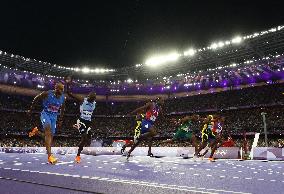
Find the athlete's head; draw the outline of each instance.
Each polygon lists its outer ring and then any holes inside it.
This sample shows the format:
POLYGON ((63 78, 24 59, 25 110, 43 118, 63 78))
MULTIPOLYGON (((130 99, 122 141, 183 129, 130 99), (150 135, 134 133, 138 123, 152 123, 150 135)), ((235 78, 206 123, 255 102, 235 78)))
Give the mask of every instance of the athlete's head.
POLYGON ((207 119, 209 119, 210 121, 213 120, 213 115, 209 115, 208 114, 207 119))
POLYGON ((96 93, 94 92, 90 92, 88 96, 88 101, 93 102, 96 98, 96 93))
POLYGON ((64 90, 64 85, 60 82, 58 82, 55 86, 55 94, 58 95, 62 95, 64 90))

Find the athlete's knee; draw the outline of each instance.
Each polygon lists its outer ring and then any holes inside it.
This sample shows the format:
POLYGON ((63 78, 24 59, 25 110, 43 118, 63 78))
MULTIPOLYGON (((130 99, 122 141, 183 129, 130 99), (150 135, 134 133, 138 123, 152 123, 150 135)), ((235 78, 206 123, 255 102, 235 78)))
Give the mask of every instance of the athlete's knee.
POLYGON ((52 135, 52 131, 50 125, 47 125, 44 130, 45 130, 45 135, 51 136, 52 135))

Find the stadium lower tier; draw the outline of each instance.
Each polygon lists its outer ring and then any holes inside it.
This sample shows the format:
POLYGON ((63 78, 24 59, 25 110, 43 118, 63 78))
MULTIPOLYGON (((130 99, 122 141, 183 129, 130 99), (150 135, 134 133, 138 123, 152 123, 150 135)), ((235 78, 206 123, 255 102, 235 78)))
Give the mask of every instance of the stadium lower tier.
MULTIPOLYGON (((195 112, 203 117, 207 116, 209 114, 218 114, 225 117, 224 126, 224 133, 233 135, 236 134, 241 134, 245 132, 263 132, 263 118, 261 115, 262 111, 266 113, 266 120, 268 133, 273 133, 280 134, 284 129, 284 106, 271 106, 263 108, 249 108, 225 110, 216 112, 216 111, 195 112)), ((130 137, 134 135, 134 129, 136 125, 135 119, 132 117, 122 117, 124 116, 112 117, 104 116, 98 117, 98 116, 94 118, 92 127, 94 132, 94 136, 101 138, 117 136, 121 137, 130 136, 130 137)), ((41 129, 40 117, 39 114, 33 114, 32 118, 28 117, 26 113, 18 110, 0 110, 1 121, 0 119, 1 132, 8 134, 14 133, 27 134, 29 130, 36 126, 41 129)), ((165 121, 159 118, 155 124, 157 128, 158 136, 172 136, 176 129, 171 120, 174 119, 178 119, 187 115, 193 115, 192 114, 183 114, 167 115, 165 121)), ((57 130, 57 134, 72 136, 73 135, 78 135, 78 131, 72 127, 76 122, 79 116, 75 115, 65 115, 61 129, 57 130)), ((197 128, 201 129, 203 124, 198 124, 197 128)))

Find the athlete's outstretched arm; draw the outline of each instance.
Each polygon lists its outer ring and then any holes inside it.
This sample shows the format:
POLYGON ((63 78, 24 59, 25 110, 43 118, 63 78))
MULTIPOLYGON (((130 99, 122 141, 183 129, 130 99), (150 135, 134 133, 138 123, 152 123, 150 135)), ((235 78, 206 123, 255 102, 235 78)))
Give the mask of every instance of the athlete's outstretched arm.
POLYGON ((147 104, 141 107, 136 109, 130 113, 130 115, 134 115, 138 113, 142 113, 146 111, 146 109, 150 107, 152 103, 147 103, 147 104))
POLYGON ((84 100, 84 98, 82 96, 71 93, 70 89, 70 85, 68 83, 67 86, 67 95, 76 100, 81 104, 84 100))
POLYGON ((33 100, 31 106, 29 111, 28 109, 28 113, 31 114, 32 110, 33 110, 35 105, 38 101, 46 99, 48 96, 48 92, 45 91, 41 93, 36 96, 33 100))

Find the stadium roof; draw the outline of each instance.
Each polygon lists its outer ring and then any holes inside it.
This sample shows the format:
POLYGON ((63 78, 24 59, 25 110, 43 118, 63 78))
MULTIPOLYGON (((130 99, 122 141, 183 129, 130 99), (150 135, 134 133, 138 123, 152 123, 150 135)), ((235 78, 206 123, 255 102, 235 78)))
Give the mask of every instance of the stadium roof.
POLYGON ((218 41, 206 47, 196 49, 192 48, 186 51, 175 52, 165 56, 160 56, 149 61, 144 64, 137 64, 132 66, 115 69, 106 69, 98 68, 92 69, 88 67, 67 67, 63 65, 59 65, 27 58, 20 56, 0 51, 0 64, 4 65, 10 68, 31 72, 37 74, 50 75, 59 77, 63 77, 68 75, 72 75, 77 78, 84 79, 119 79, 124 80, 130 77, 141 80, 147 79, 152 79, 158 76, 167 76, 175 74, 201 70, 222 66, 226 66, 235 63, 242 63, 249 60, 255 60, 260 58, 273 56, 284 53, 284 26, 279 26, 265 31, 243 36, 235 37, 230 40, 218 41), (158 59, 162 59, 162 63, 159 63, 158 59))

